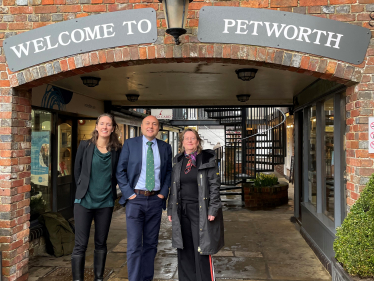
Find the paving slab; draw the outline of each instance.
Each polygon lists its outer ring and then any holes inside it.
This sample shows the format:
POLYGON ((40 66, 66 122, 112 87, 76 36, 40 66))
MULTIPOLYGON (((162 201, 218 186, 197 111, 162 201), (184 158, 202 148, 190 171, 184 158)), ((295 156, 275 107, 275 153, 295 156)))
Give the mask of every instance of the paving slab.
POLYGON ((310 265, 306 266, 306 265, 295 264, 291 266, 286 266, 283 264, 275 264, 269 263, 268 265, 271 278, 274 280, 300 280, 301 276, 302 278, 301 280, 319 281, 326 280, 331 280, 331 277, 327 274, 326 274, 325 270, 322 265, 310 265))
MULTIPOLYGON (((259 211, 251 211, 241 206, 240 197, 228 196, 229 200, 223 202, 224 210, 225 240, 225 246, 213 257, 216 276, 218 281, 324 281, 332 280, 330 276, 290 220, 293 215, 293 208, 292 195, 293 191, 292 186, 289 190, 289 203, 275 209, 259 211)), ((108 247, 107 268, 111 269, 111 273, 105 281, 128 281, 128 275, 126 259, 127 243, 126 228, 125 207, 114 212, 108 239, 108 247)), ((154 281, 178 281, 177 258, 177 251, 171 245, 171 224, 168 220, 165 210, 162 217, 157 256, 155 262, 155 275, 154 281)), ((30 281, 43 281, 44 277, 57 268, 70 268, 70 256, 57 258, 47 255, 31 258, 29 264, 30 281)), ((86 268, 92 268, 93 264, 94 240, 94 227, 92 227, 86 257, 86 268)))
POLYGON ((258 259, 242 257, 218 257, 213 259, 215 270, 216 276, 220 278, 233 278, 254 279, 258 278, 259 279, 265 279, 268 277, 265 260, 263 259, 258 259))

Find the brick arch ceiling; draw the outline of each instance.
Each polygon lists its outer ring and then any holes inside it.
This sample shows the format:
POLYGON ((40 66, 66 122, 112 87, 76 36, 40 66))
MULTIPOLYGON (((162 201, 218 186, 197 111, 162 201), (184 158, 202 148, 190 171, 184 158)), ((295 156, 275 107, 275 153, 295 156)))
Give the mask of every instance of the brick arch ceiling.
POLYGON ((101 50, 77 55, 67 58, 62 58, 17 72, 10 75, 11 87, 16 87, 22 89, 27 89, 73 76, 89 75, 89 73, 107 69, 111 67, 117 68, 131 66, 154 64, 181 63, 224 63, 255 67, 260 67, 291 71, 308 75, 318 78, 330 80, 349 86, 359 83, 361 80, 365 62, 357 66, 330 59, 313 56, 307 54, 271 48, 245 45, 227 44, 216 44, 186 43, 178 46, 172 45, 159 45, 135 46, 101 50))

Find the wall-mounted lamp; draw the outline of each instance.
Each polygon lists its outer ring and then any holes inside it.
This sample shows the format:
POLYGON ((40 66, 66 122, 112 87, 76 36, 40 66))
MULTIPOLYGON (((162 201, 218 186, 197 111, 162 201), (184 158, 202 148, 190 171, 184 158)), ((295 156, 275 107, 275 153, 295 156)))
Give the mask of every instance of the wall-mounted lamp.
POLYGON ((236 96, 238 101, 243 102, 245 102, 249 100, 250 96, 249 94, 241 94, 243 95, 238 95, 236 96))
POLYGON ((167 28, 166 33, 174 37, 175 42, 176 46, 180 44, 179 37, 180 36, 186 33, 186 29, 185 29, 188 12, 188 4, 194 0, 159 0, 163 5, 165 17, 167 28))
POLYGON ((138 100, 139 96, 139 94, 126 94, 127 100, 131 102, 136 102, 138 100))
POLYGON ((101 79, 101 78, 98 77, 84 76, 82 77, 81 77, 83 84, 88 87, 94 87, 98 85, 99 85, 99 83, 101 79))
POLYGON ((247 68, 243 69, 239 69, 235 70, 235 72, 237 75, 238 79, 242 80, 243 81, 249 81, 255 78, 256 74, 258 70, 256 69, 250 69, 247 68))

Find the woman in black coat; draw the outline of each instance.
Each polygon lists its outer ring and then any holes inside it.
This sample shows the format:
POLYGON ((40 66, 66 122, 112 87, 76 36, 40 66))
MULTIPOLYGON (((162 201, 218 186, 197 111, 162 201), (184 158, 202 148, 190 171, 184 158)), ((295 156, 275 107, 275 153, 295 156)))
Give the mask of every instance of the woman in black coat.
POLYGON ((169 219, 172 223, 172 246, 178 248, 178 275, 180 281, 211 281, 215 280, 213 267, 212 255, 218 252, 224 246, 224 233, 222 207, 220 196, 220 178, 217 167, 215 154, 213 150, 202 150, 201 143, 201 139, 198 134, 194 129, 187 129, 180 134, 180 145, 181 153, 175 156, 172 177, 172 184, 169 197, 167 214, 169 219))
POLYGON ((117 132, 118 126, 111 114, 102 114, 97 118, 95 130, 93 131, 91 140, 81 141, 77 153, 75 163, 74 173, 77 190, 76 191, 74 208, 75 230, 75 246, 71 257, 73 280, 84 281, 84 276, 85 254, 88 242, 92 220, 95 222, 95 240, 94 263, 94 271, 95 281, 102 281, 104 271, 107 252, 107 239, 111 221, 114 203, 117 197, 116 188, 117 183, 116 176, 116 169, 121 149, 121 143, 119 142, 117 132))

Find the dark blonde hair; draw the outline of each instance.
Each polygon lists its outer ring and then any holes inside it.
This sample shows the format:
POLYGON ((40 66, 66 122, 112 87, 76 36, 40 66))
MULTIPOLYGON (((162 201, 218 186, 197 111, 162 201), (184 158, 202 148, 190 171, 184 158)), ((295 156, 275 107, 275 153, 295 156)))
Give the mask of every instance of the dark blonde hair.
MULTIPOLYGON (((118 139, 119 139, 117 132, 118 130, 118 125, 115 120, 113 115, 108 113, 103 113, 105 114, 101 114, 97 119, 95 124, 98 125, 100 118, 105 117, 105 116, 110 118, 112 122, 112 126, 114 129, 112 133, 110 135, 109 141, 107 145, 107 150, 110 151, 113 149, 116 151, 117 150, 122 147, 122 145, 118 139)), ((88 141, 96 145, 96 144, 98 137, 98 132, 95 127, 94 131, 92 133, 92 138, 88 141)))
POLYGON ((179 134, 179 148, 180 152, 184 152, 183 142, 185 133, 189 131, 193 132, 195 134, 196 138, 199 142, 197 149, 197 153, 199 154, 203 150, 202 145, 203 141, 200 137, 198 133, 195 129, 191 128, 188 128, 179 134))

